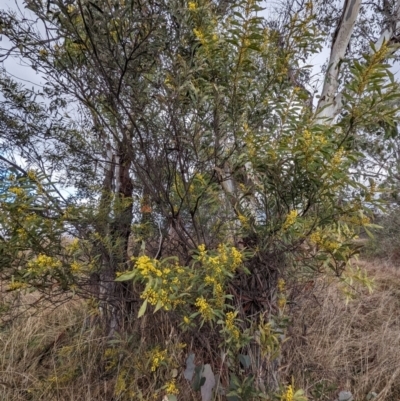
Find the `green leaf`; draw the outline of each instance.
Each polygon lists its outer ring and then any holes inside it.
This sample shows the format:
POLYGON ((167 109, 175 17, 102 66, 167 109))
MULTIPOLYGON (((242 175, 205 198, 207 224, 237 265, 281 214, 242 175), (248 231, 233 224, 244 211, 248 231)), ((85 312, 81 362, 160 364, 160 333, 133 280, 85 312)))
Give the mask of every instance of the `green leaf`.
POLYGON ((251 365, 251 360, 249 355, 239 354, 239 360, 242 365, 245 369, 249 368, 251 365))
POLYGON ((135 271, 131 271, 133 272, 128 272, 124 273, 116 278, 115 281, 119 282, 132 280, 135 277, 136 273, 135 271))
POLYGON ((199 365, 195 367, 194 376, 194 378, 192 386, 195 391, 200 391, 201 386, 204 384, 205 380, 204 376, 203 378, 202 375, 204 365, 199 365))
POLYGON ((146 299, 141 306, 138 313, 138 318, 142 317, 145 313, 147 308, 148 300, 146 299))
POLYGON ((156 305, 153 313, 155 313, 162 308, 163 304, 163 303, 162 301, 158 301, 156 305))

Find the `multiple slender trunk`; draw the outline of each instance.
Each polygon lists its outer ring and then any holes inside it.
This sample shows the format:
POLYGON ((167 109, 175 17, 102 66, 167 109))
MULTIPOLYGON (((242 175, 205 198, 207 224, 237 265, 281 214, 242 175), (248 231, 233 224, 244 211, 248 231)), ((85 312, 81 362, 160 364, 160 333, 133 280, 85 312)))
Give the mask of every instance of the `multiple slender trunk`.
POLYGON ((120 143, 115 154, 110 145, 107 152, 107 164, 105 170, 105 178, 103 182, 103 191, 100 203, 100 214, 99 231, 104 238, 108 238, 110 242, 106 244, 102 243, 101 237, 98 241, 101 250, 102 268, 99 277, 99 288, 100 310, 107 327, 107 331, 110 338, 123 325, 125 320, 132 314, 133 300, 132 286, 127 282, 115 282, 116 272, 125 270, 128 262, 128 246, 133 216, 132 205, 132 198, 133 186, 130 174, 131 163, 127 151, 132 144, 124 142, 120 143))

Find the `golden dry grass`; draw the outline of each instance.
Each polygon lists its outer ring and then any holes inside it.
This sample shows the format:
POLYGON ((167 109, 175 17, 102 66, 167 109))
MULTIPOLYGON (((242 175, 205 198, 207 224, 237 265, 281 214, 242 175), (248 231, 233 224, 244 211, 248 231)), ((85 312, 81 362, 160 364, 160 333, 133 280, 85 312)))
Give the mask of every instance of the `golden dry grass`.
MULTIPOLYGON (((0 331, 0 400, 9 401, 41 400, 78 401, 161 400, 165 392, 162 388, 171 378, 171 371, 173 367, 181 369, 184 363, 189 346, 183 348, 180 343, 182 340, 165 314, 156 327, 152 317, 141 319, 140 326, 135 329, 136 335, 123 335, 110 339, 104 337, 101 327, 93 323, 93 317, 86 302, 79 300, 72 300, 52 310, 45 305, 33 314, 26 313, 15 320, 0 331), (161 350, 168 349, 170 368, 151 372, 148 353, 158 344, 161 350)), ((179 377, 177 382, 185 401, 198 400, 198 395, 194 393, 183 377, 179 377)), ((20 299, 20 306, 24 309, 23 301, 31 302, 34 295, 30 294, 20 299)))
POLYGON ((346 305, 338 285, 328 284, 326 280, 316 282, 313 290, 293 308, 293 321, 289 334, 290 338, 285 347, 285 366, 283 370, 287 377, 292 375, 298 385, 314 395, 313 399, 332 400, 339 390, 351 390, 356 401, 364 401, 371 392, 377 393, 376 401, 400 401, 400 269, 380 261, 358 263, 366 269, 375 282, 375 288, 372 294, 365 290, 360 290, 358 296, 346 305))
MULTIPOLYGON (((133 336, 128 335, 110 341, 102 336, 101 329, 89 323, 91 317, 87 304, 75 299, 52 311, 45 307, 37 313, 18 318, 0 331, 0 400, 8 401, 43 400, 75 401, 146 400, 163 400, 163 391, 156 391, 168 380, 171 369, 161 370, 155 374, 150 372, 147 351, 158 343, 172 355, 171 364, 178 369, 178 384, 181 390, 178 400, 189 401, 199 399, 199 394, 195 394, 181 376, 189 349, 208 348, 197 339, 184 338, 179 335, 167 315, 157 318, 157 326, 151 316, 142 319, 133 336), (180 341, 188 344, 184 350, 179 349, 180 341), (143 390, 141 398, 136 394, 139 389, 143 390)), ((292 322, 285 345, 281 376, 289 381, 293 377, 297 388, 305 388, 310 400, 333 401, 340 390, 351 390, 355 396, 355 401, 365 401, 368 393, 375 391, 378 395, 375 401, 400 401, 400 269, 377 261, 368 263, 360 262, 375 280, 375 291, 371 294, 360 286, 357 298, 346 305, 343 295, 337 282, 317 281, 292 305, 292 322)), ((197 357, 203 359, 212 357, 210 353, 202 355, 196 350, 197 357)), ((31 302, 34 295, 30 295, 25 299, 31 302)))

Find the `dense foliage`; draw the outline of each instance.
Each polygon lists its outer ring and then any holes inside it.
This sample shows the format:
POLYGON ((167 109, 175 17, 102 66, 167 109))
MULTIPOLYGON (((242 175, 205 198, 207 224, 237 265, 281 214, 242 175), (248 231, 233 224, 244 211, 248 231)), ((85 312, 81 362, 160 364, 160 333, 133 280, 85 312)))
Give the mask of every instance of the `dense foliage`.
MULTIPOLYGON (((294 392, 294 384, 284 387, 279 375, 280 349, 289 322, 291 297, 287 287, 314 279, 320 274, 342 277, 355 272, 345 270, 358 247, 353 243, 361 227, 368 229, 374 209, 381 205, 372 171, 369 182, 361 173, 374 151, 362 137, 372 138, 384 128, 386 140, 396 136, 398 87, 388 63, 396 48, 386 40, 350 60, 340 78, 341 108, 329 117, 328 95, 315 107, 308 83, 313 69, 305 62, 321 50, 324 39, 316 12, 318 5, 308 1, 274 13, 275 22, 262 17, 262 3, 252 0, 217 4, 207 0, 190 1, 80 0, 75 2, 27 0, 26 5, 37 22, 8 11, 0 12, 0 30, 13 44, 7 55, 17 52, 47 79, 40 94, 22 87, 2 72, 1 131, 2 163, 0 228, 0 273, 12 291, 37 290, 49 297, 84 297, 93 304, 110 338, 130 329, 153 310, 155 319, 167 319, 188 337, 206 333, 214 359, 195 368, 192 354, 188 355, 185 376, 202 395, 202 400, 210 400, 212 389, 234 401, 278 396, 281 400, 304 400, 302 391, 294 392), (72 195, 66 196, 62 186, 73 187, 72 195)), ((152 373, 170 360, 159 344, 150 344, 152 373)), ((159 388, 173 401, 179 391, 172 373, 170 385, 159 388)), ((367 281, 361 273, 356 278, 367 281)))

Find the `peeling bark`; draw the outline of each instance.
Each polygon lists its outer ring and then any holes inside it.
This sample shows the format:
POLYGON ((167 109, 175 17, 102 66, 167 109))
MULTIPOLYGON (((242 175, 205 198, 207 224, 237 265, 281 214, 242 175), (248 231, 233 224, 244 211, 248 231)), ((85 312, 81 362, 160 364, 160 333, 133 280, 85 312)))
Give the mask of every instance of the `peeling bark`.
POLYGON ((361 4, 361 0, 346 0, 344 5, 341 19, 336 30, 333 38, 328 70, 326 74, 324 85, 319 103, 317 109, 317 122, 321 123, 328 122, 336 117, 342 105, 341 98, 341 94, 337 94, 339 83, 338 79, 340 70, 340 61, 344 58, 346 50, 349 44, 360 9, 361 4))

